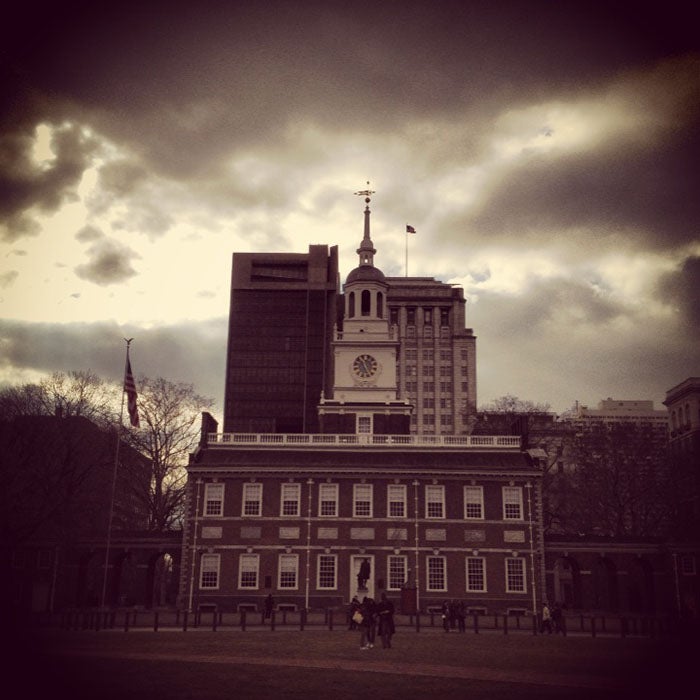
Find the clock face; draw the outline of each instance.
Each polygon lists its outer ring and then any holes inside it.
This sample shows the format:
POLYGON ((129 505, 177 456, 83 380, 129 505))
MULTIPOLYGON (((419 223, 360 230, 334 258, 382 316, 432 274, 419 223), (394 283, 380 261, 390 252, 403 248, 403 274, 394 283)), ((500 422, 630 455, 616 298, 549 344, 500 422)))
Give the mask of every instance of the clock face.
POLYGON ((355 358, 352 365, 353 372, 359 377, 363 379, 369 378, 375 375, 378 368, 378 364, 375 358, 368 354, 362 354, 355 358))

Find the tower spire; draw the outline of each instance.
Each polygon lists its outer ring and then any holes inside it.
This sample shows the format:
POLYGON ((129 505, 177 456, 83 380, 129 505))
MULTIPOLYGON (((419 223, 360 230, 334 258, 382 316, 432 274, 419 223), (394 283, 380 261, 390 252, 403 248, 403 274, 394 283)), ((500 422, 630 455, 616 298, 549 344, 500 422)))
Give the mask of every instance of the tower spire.
POLYGON ((366 205, 364 212, 364 229, 363 238, 359 248, 356 251, 359 257, 360 266, 373 266, 373 258, 376 251, 371 240, 370 233, 370 216, 371 212, 369 208, 369 204, 371 200, 371 195, 376 192, 369 189, 370 182, 367 180, 367 189, 355 192, 354 194, 360 196, 364 196, 366 205))

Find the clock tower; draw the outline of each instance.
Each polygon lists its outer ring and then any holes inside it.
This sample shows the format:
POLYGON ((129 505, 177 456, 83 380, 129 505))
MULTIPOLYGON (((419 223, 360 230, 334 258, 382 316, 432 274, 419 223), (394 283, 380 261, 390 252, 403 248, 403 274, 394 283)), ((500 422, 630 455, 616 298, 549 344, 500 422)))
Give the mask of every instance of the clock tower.
POLYGON ((397 329, 389 324, 386 300, 388 285, 381 270, 374 266, 375 249, 370 237, 370 189, 355 193, 365 196, 364 233, 358 252, 359 265, 348 274, 344 287, 344 308, 342 330, 336 330, 332 345, 334 357, 334 381, 332 397, 322 397, 319 407, 319 415, 322 433, 393 434, 409 434, 411 407, 406 399, 399 399, 397 385, 397 358, 399 343, 397 329))

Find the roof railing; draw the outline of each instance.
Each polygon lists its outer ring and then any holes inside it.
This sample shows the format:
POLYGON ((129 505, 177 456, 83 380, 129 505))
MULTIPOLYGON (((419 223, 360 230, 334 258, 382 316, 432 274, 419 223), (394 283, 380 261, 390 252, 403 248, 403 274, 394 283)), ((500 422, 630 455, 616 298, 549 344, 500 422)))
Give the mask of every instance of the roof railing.
POLYGON ((208 445, 240 447, 285 447, 326 448, 331 447, 346 448, 352 446, 397 448, 474 449, 519 449, 521 444, 521 436, 451 435, 391 435, 369 434, 288 434, 266 433, 208 433, 208 445))

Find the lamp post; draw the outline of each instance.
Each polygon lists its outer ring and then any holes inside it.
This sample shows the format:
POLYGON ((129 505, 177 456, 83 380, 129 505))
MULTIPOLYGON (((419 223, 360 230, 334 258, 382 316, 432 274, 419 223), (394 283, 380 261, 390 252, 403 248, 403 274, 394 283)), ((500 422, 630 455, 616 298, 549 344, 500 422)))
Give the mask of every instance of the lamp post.
POLYGON ((415 537, 415 572, 414 574, 416 590, 416 611, 419 612, 419 591, 420 587, 419 566, 419 534, 418 511, 418 489, 419 483, 418 479, 413 481, 414 491, 414 515, 415 537))
POLYGON ((537 616, 535 573, 534 537, 533 532, 532 503, 531 493, 532 491, 532 484, 529 480, 525 485, 527 491, 528 499, 530 547, 531 575, 532 602, 533 608, 533 615, 537 616))
POLYGON ((197 533, 199 510, 199 503, 202 478, 197 478, 197 487, 195 507, 195 515, 193 527, 193 539, 191 551, 190 592, 189 590, 188 611, 192 613, 192 608, 194 592, 195 582, 196 556, 197 548, 197 533))
POLYGON ((313 479, 309 478, 306 482, 308 486, 308 504, 307 527, 307 540, 306 563, 305 599, 305 608, 308 612, 309 606, 310 574, 310 560, 311 544, 312 528, 311 524, 312 512, 312 487, 314 483, 313 479))

